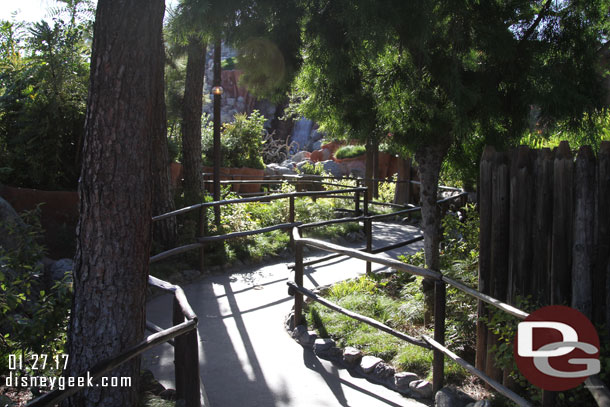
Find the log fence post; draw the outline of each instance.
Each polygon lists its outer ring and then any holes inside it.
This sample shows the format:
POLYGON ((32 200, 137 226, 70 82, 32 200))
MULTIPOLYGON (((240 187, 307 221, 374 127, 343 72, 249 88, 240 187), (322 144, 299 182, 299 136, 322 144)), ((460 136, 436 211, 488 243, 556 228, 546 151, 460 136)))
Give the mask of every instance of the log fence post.
MULTIPOLYGON (((490 284, 491 296, 505 302, 507 294, 509 227, 509 167, 508 158, 505 153, 496 153, 492 168, 492 190, 491 194, 492 200, 491 251, 490 284)), ((499 382, 503 381, 503 371, 496 366, 495 354, 492 350, 493 346, 499 343, 499 337, 488 329, 486 364, 486 373, 493 379, 499 382)))
MULTIPOLYGON (((293 194, 289 198, 289 217, 288 222, 290 223, 294 223, 295 221, 295 198, 293 194)), ((290 237, 290 246, 294 248, 294 239, 292 234, 292 230, 288 229, 288 233, 290 237)))
MULTIPOLYGON (((295 284, 300 287, 304 286, 303 285, 303 276, 304 272, 303 257, 303 243, 298 241, 297 240, 295 250, 295 265, 294 269, 295 275, 295 284)), ((294 292, 294 310, 293 323, 294 327, 295 327, 301 324, 303 320, 302 312, 303 306, 303 295, 298 292, 294 292)))
POLYGON ((597 230, 597 246, 598 248, 594 278, 595 283, 594 286, 594 323, 605 324, 608 335, 610 338, 610 142, 602 142, 600 148, 598 158, 598 164, 597 193, 598 199, 596 220, 597 230))
MULTIPOLYGON (((491 193, 492 189, 492 165, 495 154, 495 149, 489 146, 484 149, 480 165, 479 199, 480 233, 479 239, 480 245, 478 284, 479 291, 487 295, 491 295, 490 284, 491 254, 492 202, 492 197, 491 193)), ((487 350, 487 340, 488 330, 486 324, 481 320, 489 315, 487 308, 481 300, 478 300, 477 311, 478 315, 477 324, 476 358, 475 363, 476 368, 482 371, 485 370, 487 350)))
MULTIPOLYGON (((434 340, 442 345, 445 345, 445 324, 446 302, 446 287, 444 281, 436 281, 434 289, 434 340)), ((433 353, 433 392, 434 394, 443 387, 444 381, 444 353, 435 349, 433 353)))
MULTIPOLYGON (((198 222, 199 224, 199 237, 205 237, 207 234, 207 207, 200 207, 199 210, 198 222)), ((201 273, 205 272, 204 271, 204 266, 205 252, 204 245, 201 245, 199 252, 199 268, 201 273)))
POLYGON ((572 257, 573 261, 571 273, 572 298, 571 305, 592 320, 593 307, 592 300, 593 291, 592 282, 594 263, 594 234, 595 192, 596 160, 592 149, 588 145, 580 148, 576 159, 574 169, 574 212, 572 257))
MULTIPOLYGON (((174 339, 174 353, 176 396, 176 400, 185 400, 185 407, 201 407, 201 402, 198 345, 197 334, 197 330, 194 329, 184 334, 179 336, 174 339)), ((185 321, 181 306, 176 298, 174 298, 173 305, 173 324, 178 325, 185 321)))
MULTIPOLYGON (((369 197, 368 192, 364 194, 363 207, 363 216, 365 217, 364 222, 364 230, 366 238, 366 250, 369 254, 372 250, 372 221, 369 217, 368 205, 369 207, 369 197)), ((372 273, 372 264, 369 260, 366 263, 366 274, 369 275, 372 273)))

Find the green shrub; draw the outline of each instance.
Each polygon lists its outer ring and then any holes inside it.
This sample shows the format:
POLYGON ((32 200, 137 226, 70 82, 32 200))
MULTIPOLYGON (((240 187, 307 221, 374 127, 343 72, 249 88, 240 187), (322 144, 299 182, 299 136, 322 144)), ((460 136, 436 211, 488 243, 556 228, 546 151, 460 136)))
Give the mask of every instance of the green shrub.
POLYGON ((324 175, 324 169, 323 165, 319 162, 315 163, 306 162, 306 163, 302 165, 300 169, 298 169, 299 174, 310 175, 315 175, 320 176, 324 175))
POLYGON ((366 151, 366 147, 362 145, 348 145, 339 148, 335 153, 335 157, 339 159, 352 158, 357 157, 363 155, 366 151))
POLYGON ((223 60, 222 59, 221 66, 222 70, 232 70, 236 69, 237 59, 238 58, 230 57, 223 60))
MULTIPOLYGON (((246 167, 258 169, 265 169, 262 156, 262 146, 265 133, 264 125, 265 119, 256 109, 249 117, 244 113, 236 114, 234 122, 224 124, 222 129, 221 138, 221 149, 222 161, 221 166, 235 168, 246 167)), ((202 128, 202 150, 204 154, 203 159, 204 165, 210 166, 213 165, 213 129, 211 121, 207 118, 203 119, 204 124, 202 128)))
POLYGON ((8 366, 8 356, 17 354, 26 355, 30 353, 56 355, 62 353, 65 341, 68 313, 70 309, 72 284, 68 275, 48 289, 42 284, 43 266, 41 262, 45 249, 38 243, 42 235, 38 211, 23 213, 24 224, 4 223, 3 228, 11 238, 13 243, 12 247, 0 247, 0 309, 1 313, 0 324, 2 335, 0 339, 0 375, 8 366))

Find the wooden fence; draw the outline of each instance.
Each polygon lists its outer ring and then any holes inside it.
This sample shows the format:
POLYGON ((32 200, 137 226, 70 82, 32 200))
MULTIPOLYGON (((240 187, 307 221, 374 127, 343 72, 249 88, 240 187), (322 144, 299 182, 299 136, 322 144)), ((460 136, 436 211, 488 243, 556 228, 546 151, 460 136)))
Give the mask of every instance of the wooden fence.
MULTIPOLYGON (((138 356, 147 350, 166 342, 170 342, 174 347, 175 381, 176 385, 176 398, 184 401, 184 407, 206 407, 210 405, 200 380, 199 369, 199 347, 197 335, 198 317, 193 311, 181 287, 172 284, 149 275, 148 284, 170 292, 174 294, 173 313, 173 326, 167 329, 162 329, 147 320, 147 328, 155 333, 147 337, 142 341, 114 357, 102 361, 89 369, 89 373, 94 381, 126 362, 138 356)), ((61 390, 57 388, 29 402, 26 407, 43 407, 54 406, 70 396, 84 389, 84 385, 78 380, 78 385, 61 390)))
MULTIPOLYGON (((574 157, 567 142, 562 142, 558 148, 534 150, 523 146, 509 152, 497 152, 491 147, 486 148, 481 159, 479 191, 480 213, 480 242, 479 291, 516 306, 518 298, 530 296, 537 305, 561 304, 571 306, 581 311, 595 323, 610 325, 610 142, 603 142, 596 157, 591 147, 582 147, 574 157)), ((477 349, 476 366, 497 380, 502 380, 503 372, 496 367, 491 349, 498 339, 480 321, 477 328, 477 349)), ((479 303, 479 316, 487 315, 485 309, 479 303)))

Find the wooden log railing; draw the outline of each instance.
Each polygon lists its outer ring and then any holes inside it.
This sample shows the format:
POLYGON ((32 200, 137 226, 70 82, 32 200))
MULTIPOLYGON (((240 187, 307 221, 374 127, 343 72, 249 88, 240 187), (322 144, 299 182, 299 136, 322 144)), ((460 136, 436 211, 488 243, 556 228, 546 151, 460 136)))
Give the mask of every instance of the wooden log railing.
MULTIPOLYGON (((354 213, 359 214, 359 198, 360 194, 366 195, 366 188, 359 187, 324 191, 309 191, 285 193, 210 202, 205 202, 183 208, 154 217, 152 221, 159 221, 169 217, 181 215, 194 211, 199 211, 199 234, 195 242, 158 253, 150 258, 150 263, 154 263, 175 255, 193 250, 199 250, 199 259, 200 271, 204 270, 205 245, 209 243, 260 234, 282 229, 289 230, 293 227, 302 224, 295 221, 295 199, 299 197, 326 198, 343 198, 354 200, 354 213), (213 207, 218 209, 222 206, 254 202, 268 202, 281 199, 289 199, 289 210, 287 223, 261 228, 254 230, 237 232, 221 235, 207 236, 207 208, 213 207), (353 193, 353 197, 346 195, 353 193)), ((329 221, 339 223, 346 221, 338 219, 329 221)))
MULTIPOLYGON (((183 291, 180 287, 149 275, 149 285, 174 293, 173 318, 174 326, 167 329, 163 329, 147 321, 147 328, 155 332, 137 344, 127 349, 116 356, 100 362, 88 370, 93 382, 119 366, 152 348, 166 342, 173 342, 175 353, 175 366, 176 398, 184 401, 186 407, 194 407, 209 406, 199 375, 199 352, 197 336, 197 316, 193 311, 183 291)), ((42 407, 55 405, 85 388, 84 386, 78 386, 79 381, 75 381, 76 386, 53 390, 29 402, 26 407, 42 407)))
MULTIPOLYGON (((289 293, 295 297, 293 324, 298 325, 304 321, 302 314, 303 300, 304 295, 325 306, 359 321, 366 323, 415 345, 434 350, 433 369, 433 388, 435 392, 442 388, 444 381, 444 356, 448 357, 487 383, 499 392, 521 406, 532 406, 532 404, 484 372, 464 360, 444 346, 445 326, 446 284, 451 286, 520 319, 525 319, 529 314, 517 308, 486 294, 480 292, 454 279, 445 276, 439 272, 411 265, 370 253, 365 252, 314 239, 302 238, 300 234, 300 229, 308 226, 303 225, 294 228, 292 232, 295 245, 295 262, 294 267, 295 281, 287 283, 289 287, 289 293), (391 267, 410 274, 429 278, 435 281, 435 306, 434 339, 424 335, 421 340, 409 336, 396 331, 379 322, 346 309, 320 297, 303 287, 303 277, 304 271, 303 250, 304 246, 317 248, 343 256, 347 256, 391 267)), ((586 384, 599 406, 607 406, 610 401, 610 391, 595 374, 587 379, 586 384)))

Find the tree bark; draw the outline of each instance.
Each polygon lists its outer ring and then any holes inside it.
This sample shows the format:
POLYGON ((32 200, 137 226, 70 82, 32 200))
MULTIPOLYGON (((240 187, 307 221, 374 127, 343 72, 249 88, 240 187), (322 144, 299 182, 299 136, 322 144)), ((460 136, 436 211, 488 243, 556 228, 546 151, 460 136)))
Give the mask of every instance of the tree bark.
MULTIPOLYGON (((98 0, 91 63, 91 74, 83 150, 83 163, 79 185, 80 207, 74 275, 74 294, 69 331, 68 351, 69 357, 67 376, 83 376, 96 364, 143 340, 145 324, 145 300, 151 237, 152 195, 152 137, 158 125, 158 85, 164 4, 163 0, 98 0)), ((68 406, 136 406, 139 384, 139 359, 135 358, 116 369, 108 376, 131 377, 132 387, 93 387, 85 389, 66 401, 68 406)))
MULTIPOLYGON (((415 157, 419 167, 420 179, 421 183, 420 194, 422 218, 422 226, 424 234, 424 247, 426 263, 426 267, 432 270, 439 271, 440 267, 439 247, 440 241, 440 211, 436 204, 438 195, 438 181, 442 162, 446 154, 448 147, 438 144, 422 147, 416 150, 415 157)), ((431 323, 434 311, 434 281, 425 278, 422 283, 425 304, 424 321, 426 325, 431 323)))
POLYGON ((195 36, 190 38, 187 53, 187 62, 183 108, 182 137, 184 180, 184 191, 185 201, 187 205, 198 203, 201 197, 202 187, 202 159, 201 128, 203 85, 205 70, 206 44, 199 38, 195 36))
MULTIPOLYGON (((164 96, 164 82, 165 50, 162 42, 161 44, 161 56, 157 73, 157 90, 158 94, 155 100, 159 105, 156 109, 159 113, 157 117, 158 121, 153 137, 153 215, 158 215, 172 211, 175 209, 174 201, 170 185, 170 162, 168 149, 167 130, 166 108, 164 96)), ((153 240, 163 248, 170 248, 174 246, 177 240, 177 225, 175 217, 170 217, 154 223, 153 234, 153 240)))

